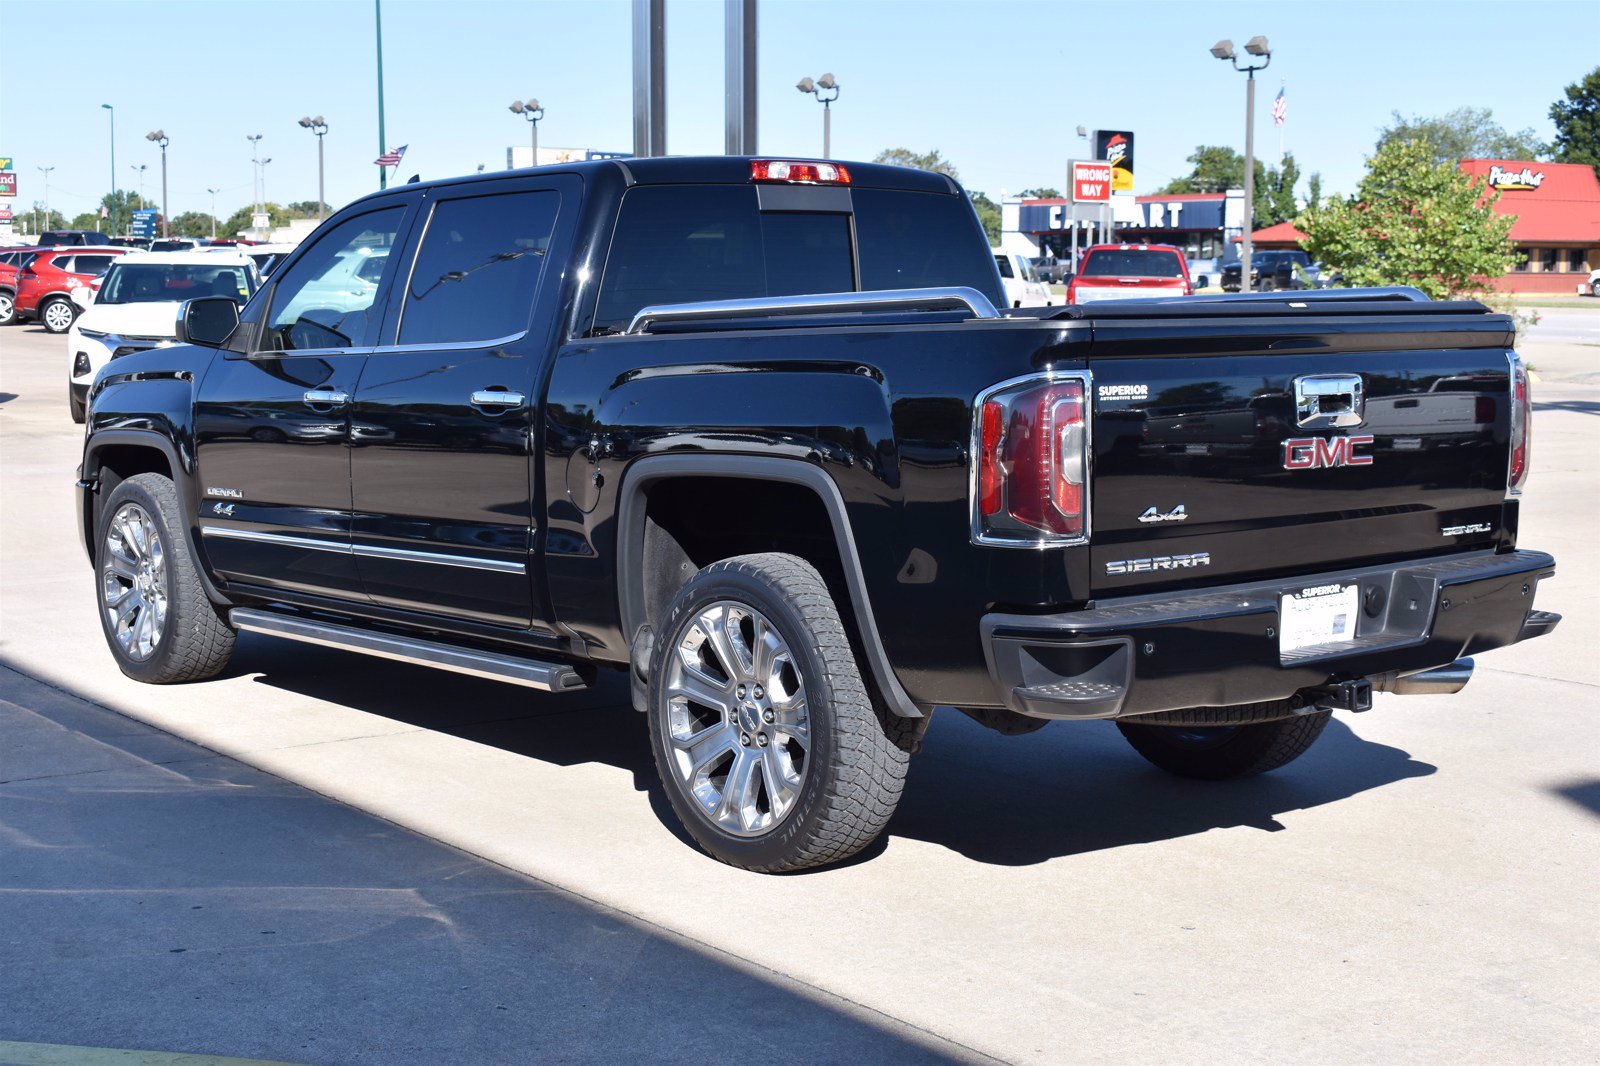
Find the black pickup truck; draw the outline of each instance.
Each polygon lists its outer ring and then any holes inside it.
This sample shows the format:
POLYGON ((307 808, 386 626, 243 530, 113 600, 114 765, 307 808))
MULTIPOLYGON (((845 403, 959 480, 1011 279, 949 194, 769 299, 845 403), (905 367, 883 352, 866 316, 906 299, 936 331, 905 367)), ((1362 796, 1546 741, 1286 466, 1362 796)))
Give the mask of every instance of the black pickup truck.
POLYGON ((627 671, 671 805, 695 839, 717 859, 764 872, 815 866, 851 856, 884 830, 934 708, 954 708, 1003 733, 1026 733, 1053 720, 1112 719, 1142 756, 1175 773, 1218 779, 1272 770, 1307 750, 1335 709, 1367 710, 1374 692, 1453 692, 1467 682, 1473 654, 1548 632, 1560 619, 1532 606, 1554 559, 1514 543, 1528 463, 1529 395, 1509 320, 1473 302, 1430 302, 1408 289, 1186 298, 1005 311, 990 247, 962 189, 942 175, 859 163, 685 157, 593 162, 397 187, 350 204, 317 229, 242 311, 224 297, 183 305, 178 344, 112 359, 92 384, 78 508, 108 645, 126 675, 152 684, 203 679, 224 668, 237 631, 253 631, 562 692, 592 685, 602 669, 627 671))

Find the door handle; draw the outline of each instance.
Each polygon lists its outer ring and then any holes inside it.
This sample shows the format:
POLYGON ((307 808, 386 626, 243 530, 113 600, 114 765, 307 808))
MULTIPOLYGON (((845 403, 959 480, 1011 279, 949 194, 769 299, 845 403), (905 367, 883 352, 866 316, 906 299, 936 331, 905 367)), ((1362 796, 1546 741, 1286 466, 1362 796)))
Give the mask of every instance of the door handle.
POLYGON ((524 394, 520 393, 494 389, 485 389, 473 392, 471 396, 471 403, 476 406, 485 407, 517 407, 523 405, 525 398, 524 394))
POLYGON ((307 405, 316 406, 341 406, 349 402, 349 393, 335 390, 313 389, 305 392, 302 399, 307 405))

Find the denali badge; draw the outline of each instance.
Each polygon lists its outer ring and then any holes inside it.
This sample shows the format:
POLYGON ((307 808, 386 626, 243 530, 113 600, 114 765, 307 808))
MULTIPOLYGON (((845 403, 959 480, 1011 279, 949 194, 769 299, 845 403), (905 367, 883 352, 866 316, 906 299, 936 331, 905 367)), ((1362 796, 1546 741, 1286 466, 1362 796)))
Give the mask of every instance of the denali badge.
POLYGON ((1160 513, 1157 507, 1152 506, 1138 516, 1138 521, 1142 523, 1177 522, 1183 521, 1188 518, 1184 504, 1179 504, 1170 511, 1165 513, 1160 513))
POLYGON ((242 499, 243 495, 242 491, 235 488, 208 486, 205 491, 206 496, 238 499, 242 499))
POLYGON ((1357 455, 1354 448, 1371 444, 1374 438, 1370 435, 1329 438, 1298 438, 1288 439, 1283 442, 1283 468, 1289 470, 1301 470, 1338 467, 1371 465, 1374 458, 1370 455, 1357 455))
POLYGON ((1468 524, 1464 524, 1441 527, 1441 535, 1447 537, 1478 533, 1488 533, 1493 531, 1491 524, 1483 522, 1468 524))
POLYGON ((1110 562, 1106 564, 1107 575, 1121 575, 1157 571, 1164 571, 1210 566, 1210 556, 1208 552, 1194 553, 1110 562))

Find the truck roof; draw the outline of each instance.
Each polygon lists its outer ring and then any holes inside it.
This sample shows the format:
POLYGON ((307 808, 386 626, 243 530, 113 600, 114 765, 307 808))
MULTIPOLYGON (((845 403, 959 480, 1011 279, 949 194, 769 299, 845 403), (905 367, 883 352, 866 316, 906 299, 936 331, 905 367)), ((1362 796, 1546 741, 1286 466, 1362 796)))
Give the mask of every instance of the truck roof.
POLYGON ((582 161, 450 177, 390 187, 360 199, 372 199, 411 188, 453 187, 536 172, 543 174, 571 173, 586 176, 609 172, 619 176, 628 185, 697 184, 742 184, 751 182, 751 162, 758 159, 797 162, 831 163, 848 169, 849 187, 958 194, 961 186, 945 175, 935 172, 883 164, 809 158, 802 156, 763 155, 759 156, 714 156, 646 157, 582 161))

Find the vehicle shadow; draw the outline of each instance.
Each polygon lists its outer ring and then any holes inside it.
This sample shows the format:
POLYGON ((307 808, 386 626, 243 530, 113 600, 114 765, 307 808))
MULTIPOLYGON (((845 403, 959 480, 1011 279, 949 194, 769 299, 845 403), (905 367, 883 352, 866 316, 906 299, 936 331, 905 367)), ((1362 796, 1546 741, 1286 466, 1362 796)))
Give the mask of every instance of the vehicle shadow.
MULTIPOLYGON (((740 1034, 740 1052, 767 1062, 943 1063, 975 1060, 965 1049, 867 1010, 856 1009, 799 984, 541 882, 491 864, 8 669, 0 660, 0 888, 7 933, 0 941, 0 972, 24 978, 6 983, 3 1040, 207 1052, 206 1056, 171 1055, 171 1061, 212 1061, 211 1052, 294 1062, 703 1062, 703 1049, 727 1039, 728 1004, 736 1004, 752 1031, 740 1034), (795 1052, 795 1033, 805 1033, 805 1055, 795 1052)), ((138 1061, 170 1060, 154 1050, 138 1061)))
POLYGON ((1533 405, 1535 412, 1548 411, 1560 411, 1579 414, 1600 415, 1600 401, 1560 400, 1562 401, 1536 401, 1533 405))
MULTIPOLYGON (((1023 737, 1002 737, 949 708, 940 708, 912 765, 904 799, 886 834, 938 844, 980 863, 1026 866, 1076 854, 1164 840, 1232 826, 1282 831, 1279 815, 1324 804, 1437 770, 1397 748, 1364 740, 1337 717, 1310 751, 1288 767, 1256 778, 1218 783, 1177 779, 1150 766, 1125 743, 1111 722, 1061 723, 1023 737)), ((553 696, 492 682, 247 634, 240 639, 230 673, 255 674, 258 683, 459 737, 562 767, 596 762, 626 770, 669 832, 688 843, 656 779, 644 718, 629 706, 625 677, 608 672, 588 691, 553 696)), ((884 848, 882 840, 855 860, 866 861, 884 848)))

